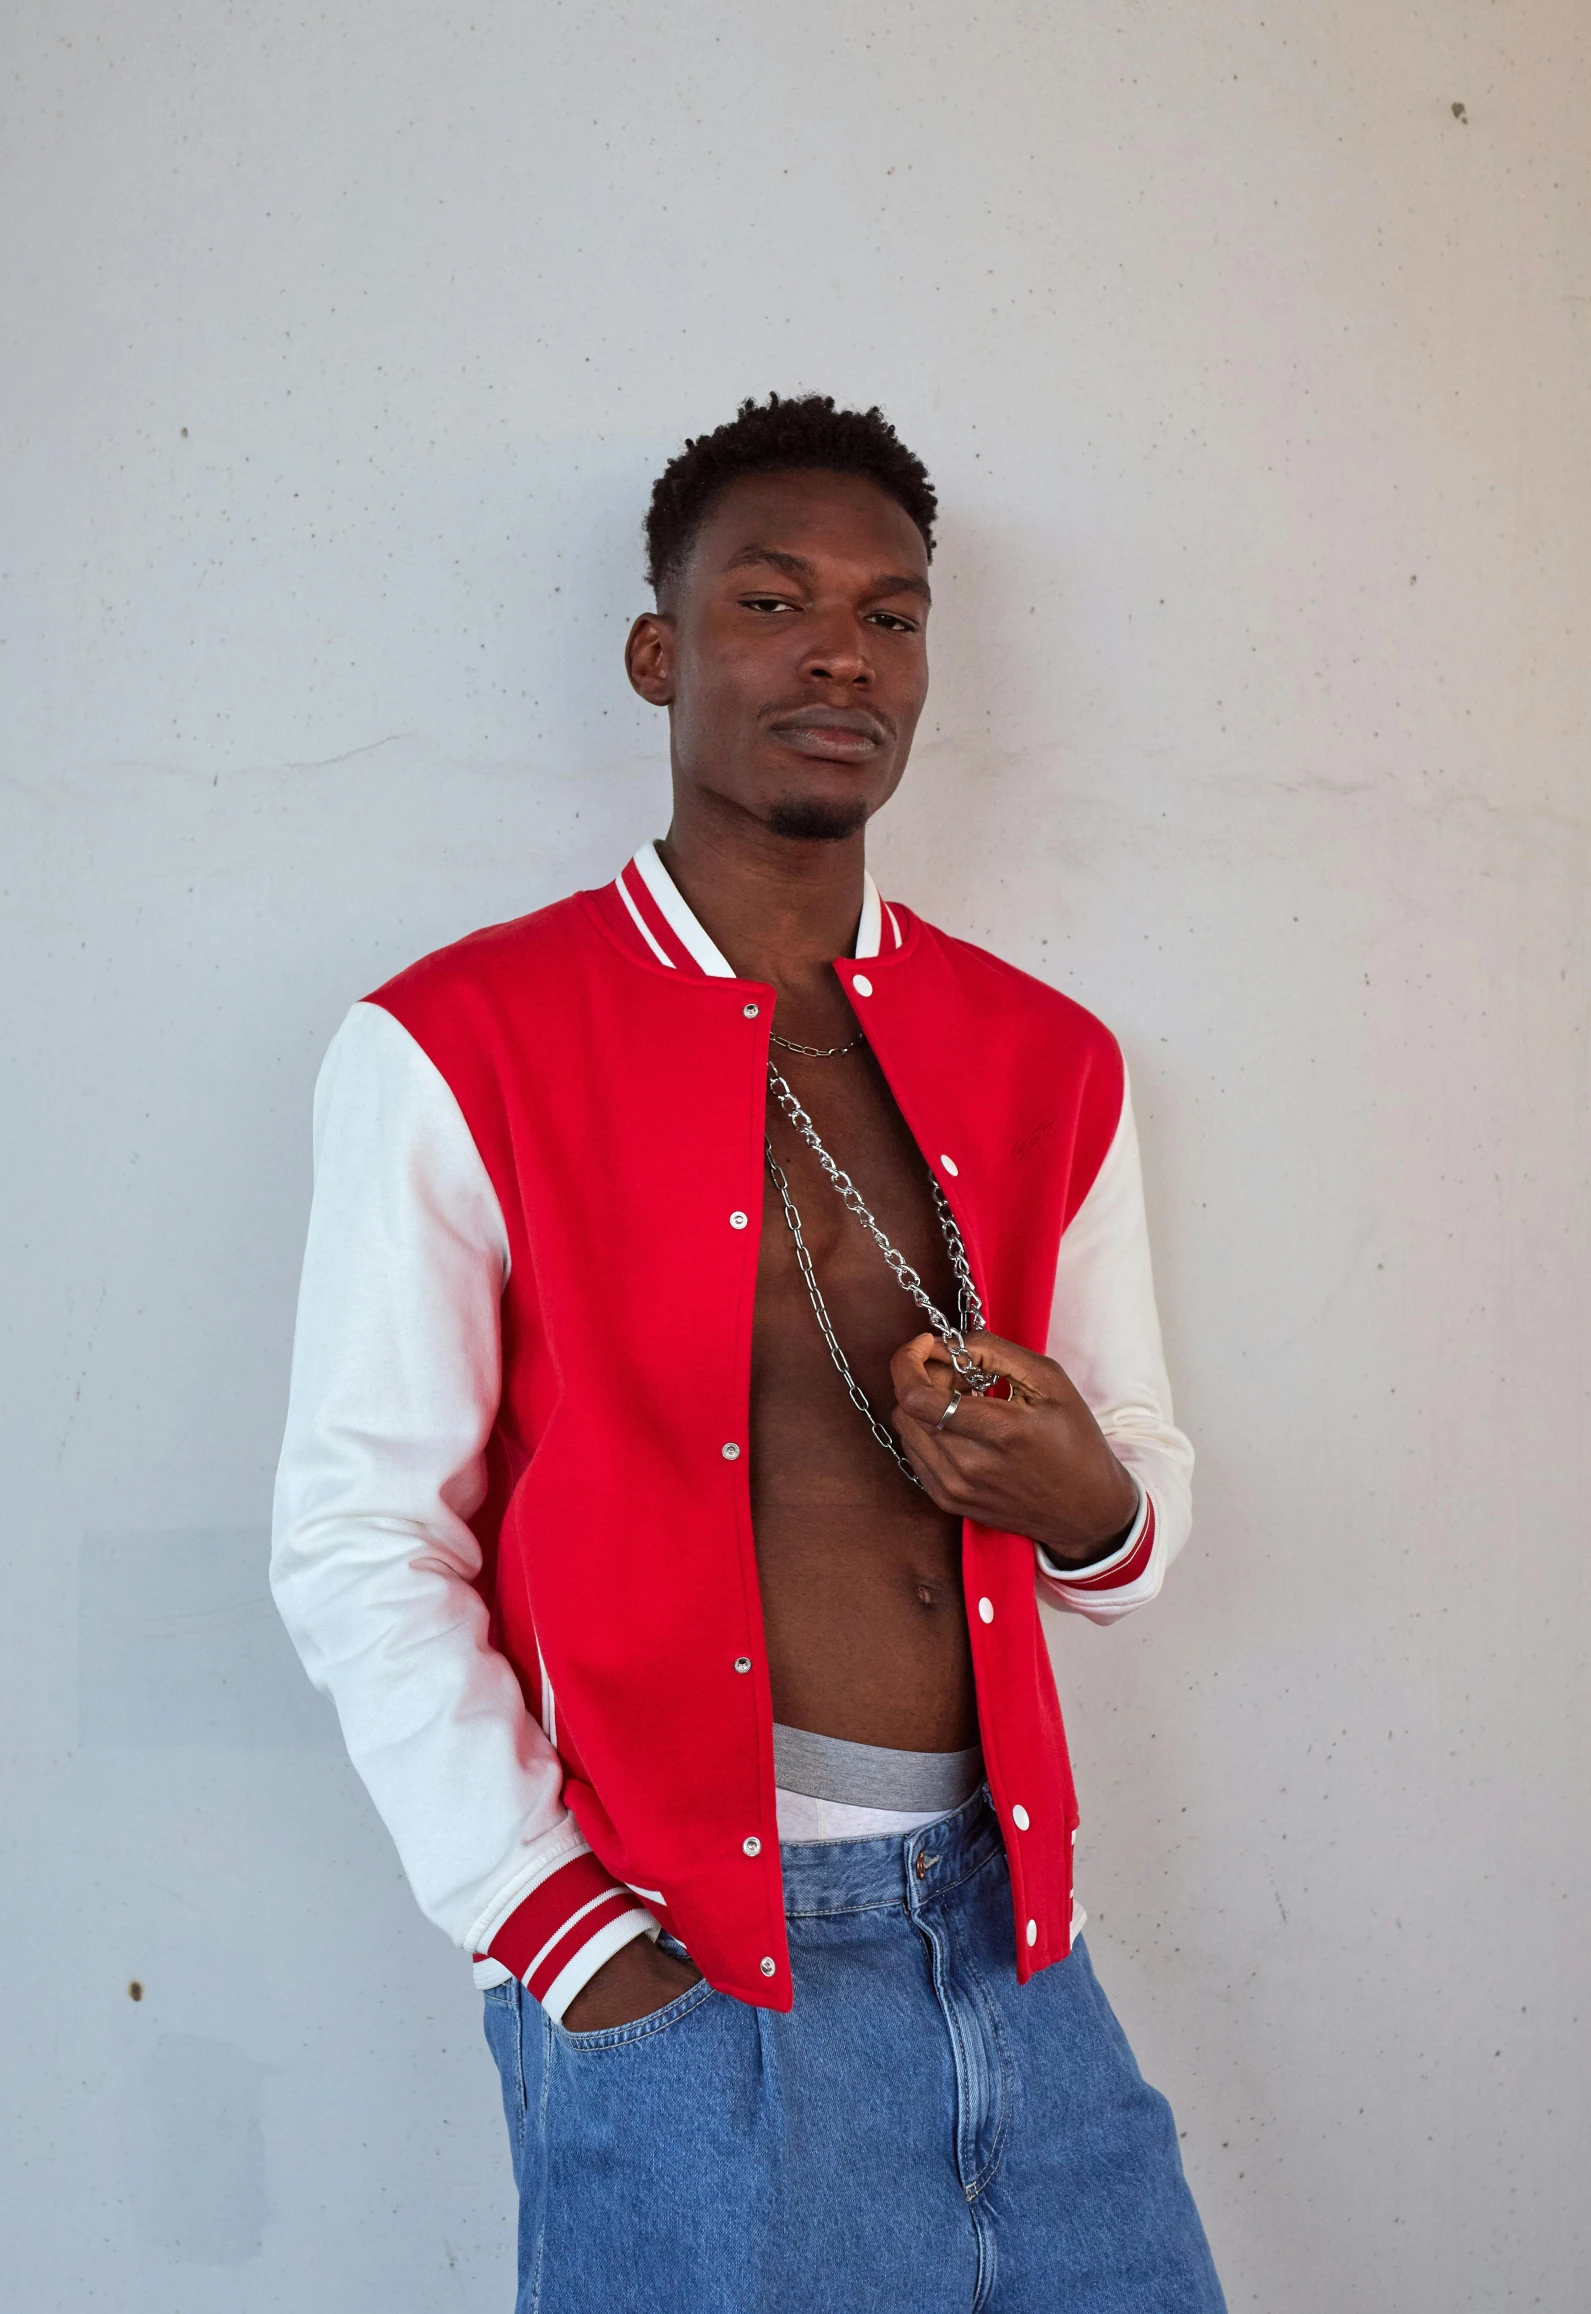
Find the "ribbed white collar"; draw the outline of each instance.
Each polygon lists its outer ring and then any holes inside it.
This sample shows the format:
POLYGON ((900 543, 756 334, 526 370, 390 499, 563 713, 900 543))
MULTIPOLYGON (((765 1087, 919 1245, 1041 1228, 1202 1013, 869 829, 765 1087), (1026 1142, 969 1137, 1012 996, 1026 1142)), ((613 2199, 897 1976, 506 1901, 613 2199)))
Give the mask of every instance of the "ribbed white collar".
MULTIPOLYGON (((686 902, 657 853, 655 843, 648 841, 637 852, 632 863, 671 929, 704 973, 714 977, 735 978, 735 973, 686 902)), ((854 954, 856 959, 876 957, 880 953, 883 905, 871 874, 864 870, 864 897, 854 954)))

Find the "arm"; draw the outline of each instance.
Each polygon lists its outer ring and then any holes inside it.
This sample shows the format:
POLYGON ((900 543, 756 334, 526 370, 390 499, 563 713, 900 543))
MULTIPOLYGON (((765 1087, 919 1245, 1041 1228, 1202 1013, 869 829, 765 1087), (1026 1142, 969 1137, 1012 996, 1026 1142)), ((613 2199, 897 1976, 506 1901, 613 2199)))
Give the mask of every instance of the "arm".
POLYGON ((932 1336, 921 1336, 895 1356, 896 1428, 929 1492, 942 1507, 1035 1540, 1040 1590, 1054 1603, 1107 1623, 1154 1597, 1191 1524, 1191 1444, 1174 1425, 1154 1297, 1137 1141, 1126 1083, 1111 1148, 1060 1244, 1046 1358, 986 1335, 968 1343, 979 1363, 1011 1379, 1010 1399, 967 1399, 942 1432, 934 1427, 949 1401, 949 1368, 932 1336))
POLYGON ((1083 1570, 1084 1579, 1038 1551, 1040 1589, 1053 1603, 1105 1624, 1154 1599, 1191 1529, 1192 1443, 1175 1424, 1155 1296, 1139 1151, 1130 1087, 1124 1076, 1121 1116, 1110 1149, 1061 1243, 1047 1349, 1075 1383, 1112 1451, 1138 1486, 1139 1508, 1135 1525, 1115 1553, 1083 1570))
POLYGON ((379 1006, 357 1005, 332 1044, 316 1090, 314 1197, 300 1298, 287 1427, 275 1497, 271 1586, 311 1680, 336 1703, 349 1753, 391 1834, 422 1909, 459 1944, 522 1978, 555 2017, 622 1948, 657 1931, 654 1919, 596 1860, 561 1801, 562 1765, 526 1707, 514 1669, 490 1641, 478 1544, 467 1522, 485 1494, 484 1449, 497 1413, 500 1373, 498 1306, 509 1256, 498 1200, 450 1088, 412 1038, 379 1006))

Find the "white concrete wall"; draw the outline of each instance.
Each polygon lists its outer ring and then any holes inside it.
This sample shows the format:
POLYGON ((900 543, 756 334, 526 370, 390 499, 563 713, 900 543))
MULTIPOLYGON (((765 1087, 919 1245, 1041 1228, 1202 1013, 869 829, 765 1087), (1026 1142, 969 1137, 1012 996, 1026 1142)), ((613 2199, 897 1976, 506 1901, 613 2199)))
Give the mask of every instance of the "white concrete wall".
POLYGON ((885 888, 1071 988, 1124 1034, 1145 1122, 1169 1343, 1202 1460, 1196 1544, 1150 1616, 1058 1644, 1082 1770, 1094 1953, 1152 2072, 1172 2093, 1234 2311, 1376 2314, 1584 2305, 1586 2056, 1585 1586, 1588 348, 1591 314, 1590 20, 1579 0, 1120 1, 625 8, 17 0, 4 34, 6 745, 3 792, 5 1225, 3 1749, 8 2301, 38 2314, 423 2314, 510 2304, 507 2160, 467 1972, 412 1909, 390 1849, 269 1616, 261 1562, 307 1190, 307 1103, 318 1056, 346 1003, 424 947, 609 874, 664 818, 663 733, 621 683, 645 488, 677 441, 772 385, 883 401, 942 486, 935 690, 909 787, 877 832, 885 888))

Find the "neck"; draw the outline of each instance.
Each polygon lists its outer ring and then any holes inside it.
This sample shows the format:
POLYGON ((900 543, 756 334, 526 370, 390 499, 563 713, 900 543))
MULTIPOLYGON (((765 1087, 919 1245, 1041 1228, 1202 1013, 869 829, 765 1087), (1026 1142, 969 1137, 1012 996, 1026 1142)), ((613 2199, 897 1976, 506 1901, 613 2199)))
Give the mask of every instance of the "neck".
POLYGON ((701 808, 713 801, 677 793, 669 834, 657 847, 664 864, 688 904, 739 976, 768 981, 806 1008, 812 1001, 845 1003, 830 967, 833 959, 853 952, 863 901, 864 831, 833 841, 798 840, 775 835, 745 813, 701 808))

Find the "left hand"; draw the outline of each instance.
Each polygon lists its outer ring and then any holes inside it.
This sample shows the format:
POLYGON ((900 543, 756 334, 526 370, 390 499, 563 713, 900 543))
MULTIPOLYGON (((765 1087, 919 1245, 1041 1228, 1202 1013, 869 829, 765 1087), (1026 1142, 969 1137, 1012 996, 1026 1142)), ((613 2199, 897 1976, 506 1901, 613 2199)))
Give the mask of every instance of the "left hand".
POLYGON ((1031 1538, 1056 1559, 1081 1566, 1123 1540, 1137 1512, 1137 1486, 1112 1452, 1086 1404, 1059 1363, 988 1333, 967 1336, 968 1353, 982 1370, 1000 1374, 1011 1385, 1008 1399, 967 1394, 944 1430, 935 1429, 955 1386, 955 1373, 937 1336, 924 1332, 895 1352, 890 1366, 897 1402, 891 1418, 905 1453, 937 1508, 1031 1538))

